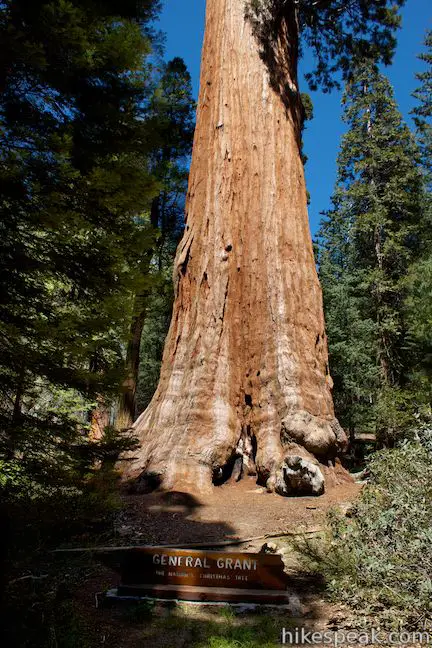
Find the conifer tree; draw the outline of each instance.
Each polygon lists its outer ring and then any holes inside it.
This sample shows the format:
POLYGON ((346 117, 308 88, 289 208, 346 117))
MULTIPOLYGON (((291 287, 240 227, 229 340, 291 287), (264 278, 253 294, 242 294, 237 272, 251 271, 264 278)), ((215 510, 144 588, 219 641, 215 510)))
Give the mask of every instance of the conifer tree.
POLYGON ((0 188, 0 286, 3 296, 0 312, 0 376, 2 446, 8 458, 19 450, 28 458, 36 447, 47 449, 50 439, 73 438, 77 426, 59 408, 58 391, 73 389, 90 399, 108 389, 118 390, 124 343, 128 334, 125 313, 131 312, 131 297, 140 278, 139 265, 141 256, 153 242, 147 221, 136 216, 147 211, 158 187, 147 161, 156 144, 144 115, 152 96, 151 69, 148 61, 153 35, 150 25, 159 5, 154 0, 94 2, 90 0, 5 0, 0 7, 0 36, 3 44, 0 65, 0 188))
MULTIPOLYGON (((134 295, 132 320, 126 354, 126 376, 122 389, 117 420, 118 427, 129 427, 135 419, 137 412, 137 392, 143 330, 146 319, 149 315, 153 323, 165 323, 157 334, 163 338, 154 340, 152 323, 147 333, 153 343, 147 347, 150 354, 149 361, 152 366, 152 352, 156 351, 156 359, 160 354, 158 350, 168 332, 166 321, 170 314, 172 306, 172 265, 176 247, 183 229, 184 200, 187 188, 188 158, 191 151, 194 127, 194 103, 190 75, 182 59, 174 58, 163 66, 147 111, 148 124, 153 134, 155 146, 149 158, 150 169, 158 184, 159 191, 152 201, 150 211, 150 222, 154 235, 154 245, 143 254, 140 267, 142 278, 141 286, 134 295)), ((145 383, 144 389, 152 394, 156 386, 153 373, 150 382, 143 371, 140 380, 145 383)), ((160 357, 154 368, 158 376, 160 357)))
POLYGON ((429 177, 429 183, 432 183, 432 30, 429 30, 426 35, 425 42, 426 52, 419 55, 419 59, 427 66, 425 70, 416 74, 416 78, 421 84, 412 95, 417 100, 417 104, 413 110, 414 120, 416 126, 418 139, 422 154, 422 161, 425 171, 429 177))
POLYGON ((427 225, 424 212, 424 184, 419 162, 419 153, 413 137, 400 115, 388 80, 373 67, 363 64, 348 85, 344 97, 344 120, 348 126, 338 159, 338 177, 333 200, 333 209, 327 213, 319 234, 320 251, 319 257, 330 344, 330 361, 335 381, 335 396, 341 418, 352 429, 362 429, 368 424, 386 436, 391 436, 403 389, 408 385, 413 360, 408 350, 408 325, 405 312, 409 292, 407 278, 412 267, 421 256, 427 244, 427 225))
POLYGON ((432 132, 432 31, 428 31, 425 40, 426 52, 417 57, 427 66, 422 72, 416 74, 416 78, 420 81, 420 85, 412 95, 418 101, 412 112, 416 128, 416 134, 421 153, 421 161, 427 188, 424 207, 425 218, 428 225, 425 233, 424 252, 416 265, 412 268, 409 278, 410 295, 407 306, 407 317, 409 325, 410 351, 413 357, 413 378, 416 382, 416 388, 418 392, 424 393, 424 401, 430 404, 432 369, 432 238, 432 132))

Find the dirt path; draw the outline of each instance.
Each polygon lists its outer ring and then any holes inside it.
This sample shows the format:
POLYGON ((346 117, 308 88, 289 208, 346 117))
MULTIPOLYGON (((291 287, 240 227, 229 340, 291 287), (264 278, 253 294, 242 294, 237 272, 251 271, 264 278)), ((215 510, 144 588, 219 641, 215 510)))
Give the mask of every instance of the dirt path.
POLYGON ((146 495, 124 496, 125 508, 116 521, 115 530, 117 536, 123 540, 128 539, 135 544, 176 544, 223 541, 236 538, 246 538, 268 534, 274 534, 305 529, 318 525, 323 519, 329 508, 342 503, 347 503, 356 497, 362 487, 358 484, 346 481, 328 488, 326 493, 319 497, 304 497, 286 498, 268 493, 262 488, 257 486, 253 477, 236 483, 229 483, 214 489, 211 494, 203 496, 177 492, 154 493, 146 495))
MULTIPOLYGON (((76 616, 86 629, 84 635, 93 637, 88 646, 114 646, 118 648, 230 648, 234 646, 278 646, 281 629, 287 626, 325 630, 338 610, 325 603, 321 586, 316 579, 302 579, 290 570, 292 581, 290 596, 291 610, 266 609, 258 613, 241 614, 226 608, 185 604, 158 604, 154 607, 145 602, 135 605, 117 604, 111 607, 96 607, 95 594, 117 585, 118 575, 87 557, 83 558, 70 554, 63 559, 69 562, 68 569, 75 574, 77 585, 72 588, 72 598, 76 616)), ((112 545, 212 543, 232 539, 310 529, 321 525, 329 508, 339 504, 347 504, 357 496, 361 488, 359 484, 344 481, 329 488, 324 496, 318 497, 285 498, 267 493, 256 485, 253 478, 215 488, 213 493, 205 496, 174 492, 139 495, 124 495, 123 500, 124 508, 116 517, 113 536, 106 541, 112 545)), ((258 551, 264 540, 239 546, 238 551, 258 551)))

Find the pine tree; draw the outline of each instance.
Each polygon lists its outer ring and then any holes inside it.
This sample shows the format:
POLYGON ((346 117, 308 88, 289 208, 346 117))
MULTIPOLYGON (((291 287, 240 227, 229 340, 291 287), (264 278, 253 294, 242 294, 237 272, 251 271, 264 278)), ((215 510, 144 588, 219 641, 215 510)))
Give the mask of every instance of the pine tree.
POLYGON ((336 413, 342 425, 353 438, 355 431, 374 432, 373 417, 371 421, 371 401, 380 384, 378 367, 376 361, 376 346, 375 342, 376 324, 370 316, 365 317, 365 298, 363 292, 359 290, 360 276, 354 260, 352 245, 352 235, 354 223, 354 215, 342 192, 337 189, 333 198, 333 208, 322 222, 318 237, 318 250, 319 274, 323 292, 327 332, 329 337, 329 361, 334 386, 333 393, 336 413))
MULTIPOLYGON (((159 186, 159 192, 153 199, 150 210, 150 223, 155 235, 153 246, 144 254, 141 263, 142 284, 134 296, 132 321, 126 355, 126 375, 120 400, 117 421, 118 427, 129 427, 137 416, 137 393, 143 329, 147 316, 154 322, 165 322, 172 309, 172 265, 176 247, 182 232, 183 224, 184 200, 187 188, 188 159, 191 151, 194 126, 194 104, 190 75, 182 59, 174 58, 162 67, 160 77, 148 106, 147 119, 155 141, 155 147, 149 159, 150 168, 159 186)), ((150 382, 143 371, 140 376, 148 392, 153 392, 155 388, 153 373, 150 382)), ((159 332, 163 339, 151 347, 158 357, 157 348, 162 344, 168 329, 166 325, 159 332)), ((160 358, 155 362, 157 375, 160 358)), ((152 335, 151 329, 147 334, 152 335)))
POLYGON ((338 163, 338 177, 332 207, 320 229, 320 275, 323 286, 330 344, 330 364, 336 379, 336 400, 339 404, 341 420, 349 422, 351 429, 361 430, 361 425, 376 426, 381 434, 390 435, 402 390, 408 385, 413 360, 407 349, 408 331, 405 309, 409 292, 407 278, 412 267, 421 256, 427 244, 427 225, 424 212, 424 181, 419 165, 419 153, 412 135, 400 116, 389 81, 373 67, 364 64, 348 85, 344 97, 344 119, 349 129, 343 138, 338 163))
POLYGON ((421 82, 420 87, 412 94, 418 103, 412 112, 416 128, 417 139, 421 153, 421 161, 428 191, 425 197, 424 212, 428 227, 425 233, 424 252, 418 263, 412 267, 409 277, 409 287, 410 291, 406 314, 409 326, 410 349, 413 359, 413 378, 416 382, 418 392, 424 394, 423 400, 430 404, 432 369, 432 238, 432 197, 431 193, 432 185, 432 30, 426 33, 425 44, 428 50, 418 58, 426 64, 426 70, 416 74, 416 78, 421 82))
POLYGON ((417 90, 413 93, 413 97, 417 100, 418 104, 412 111, 417 131, 417 135, 422 154, 422 161, 425 171, 429 176, 429 183, 432 183, 432 79, 432 30, 428 30, 425 40, 425 45, 428 50, 424 53, 420 54, 418 58, 426 64, 426 70, 416 74, 416 78, 421 84, 417 90))
POLYGON ((153 242, 148 222, 137 216, 147 211, 158 187, 147 161, 156 144, 144 115, 152 96, 150 57, 152 33, 151 24, 159 4, 151 0, 96 3, 89 0, 34 1, 6 0, 0 7, 1 62, 0 137, 0 287, 3 297, 0 309, 1 419, 4 455, 10 457, 19 450, 26 457, 37 456, 36 448, 43 448, 48 461, 47 444, 60 436, 70 443, 77 431, 76 419, 59 412, 58 391, 74 389, 89 401, 108 390, 118 390, 123 360, 123 348, 128 332, 124 314, 132 309, 131 297, 140 278, 140 257, 153 242))

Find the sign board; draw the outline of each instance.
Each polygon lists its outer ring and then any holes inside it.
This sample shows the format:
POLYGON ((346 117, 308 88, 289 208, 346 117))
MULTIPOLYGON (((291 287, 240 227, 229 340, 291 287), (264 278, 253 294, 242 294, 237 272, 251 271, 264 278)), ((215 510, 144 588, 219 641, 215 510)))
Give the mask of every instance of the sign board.
POLYGON ((256 553, 237 553, 156 548, 134 548, 122 551, 121 564, 121 583, 118 589, 118 596, 153 596, 159 598, 176 598, 188 600, 215 601, 270 602, 287 602, 287 577, 283 571, 284 567, 281 557, 277 555, 256 553))

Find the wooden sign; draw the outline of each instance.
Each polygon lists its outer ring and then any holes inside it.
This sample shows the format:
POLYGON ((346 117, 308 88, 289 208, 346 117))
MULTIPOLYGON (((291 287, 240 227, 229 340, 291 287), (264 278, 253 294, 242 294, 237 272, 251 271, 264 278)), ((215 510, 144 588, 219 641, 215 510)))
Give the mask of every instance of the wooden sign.
POLYGON ((284 566, 280 555, 249 553, 236 553, 156 548, 135 548, 123 551, 121 562, 121 583, 118 589, 118 596, 152 596, 160 598, 177 598, 187 600, 214 601, 229 601, 287 603, 287 578, 283 570, 284 566))

